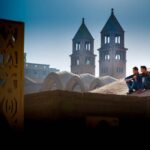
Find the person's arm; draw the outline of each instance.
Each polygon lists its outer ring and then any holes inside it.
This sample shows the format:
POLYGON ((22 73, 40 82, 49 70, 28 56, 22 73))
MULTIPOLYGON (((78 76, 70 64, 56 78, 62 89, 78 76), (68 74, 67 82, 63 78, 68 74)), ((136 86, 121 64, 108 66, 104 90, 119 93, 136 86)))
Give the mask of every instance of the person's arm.
POLYGON ((131 75, 127 77, 125 79, 126 82, 133 80, 134 75, 131 75))
POLYGON ((142 74, 138 74, 137 77, 138 82, 139 81, 142 80, 142 74))

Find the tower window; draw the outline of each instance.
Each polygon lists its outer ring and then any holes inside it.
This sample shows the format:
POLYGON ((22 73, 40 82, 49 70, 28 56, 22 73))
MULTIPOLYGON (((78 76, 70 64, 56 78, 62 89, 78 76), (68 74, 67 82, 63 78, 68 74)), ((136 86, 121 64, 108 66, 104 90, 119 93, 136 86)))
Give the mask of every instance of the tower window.
POLYGON ((120 36, 116 36, 115 38, 115 42, 116 44, 120 44, 121 40, 120 36))
POLYGON ((115 59, 117 60, 121 60, 121 56, 118 54, 116 54, 115 59))
POLYGON ((110 60, 110 55, 108 54, 106 55, 105 56, 105 60, 110 60))
POLYGON ((117 68, 117 73, 123 73, 124 71, 124 69, 122 68, 117 68))
POLYGON ((105 36, 104 41, 105 44, 110 43, 110 36, 105 36))
POLYGON ((76 64, 79 65, 80 64, 79 59, 77 59, 76 64))
POLYGON ((91 50, 91 44, 88 42, 86 42, 85 45, 86 50, 89 51, 91 50))
POLYGON ((79 42, 77 43, 76 44, 76 50, 80 50, 81 47, 79 42))
POLYGON ((108 73, 108 68, 106 67, 107 68, 102 68, 101 72, 104 73, 108 73))
POLYGON ((110 42, 110 37, 108 35, 107 40, 109 44, 110 42))
POLYGON ((91 62, 89 59, 86 59, 86 65, 89 65, 91 62))

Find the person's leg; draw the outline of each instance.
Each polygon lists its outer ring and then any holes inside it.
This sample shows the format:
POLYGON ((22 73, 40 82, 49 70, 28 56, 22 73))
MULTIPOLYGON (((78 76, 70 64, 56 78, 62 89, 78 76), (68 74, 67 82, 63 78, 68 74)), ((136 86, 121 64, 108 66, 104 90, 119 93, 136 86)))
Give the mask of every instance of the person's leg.
POLYGON ((139 86, 137 81, 133 81, 133 83, 131 87, 131 89, 137 91, 138 90, 138 86, 139 86))
POLYGON ((132 79, 133 77, 133 75, 126 77, 125 79, 127 86, 129 90, 127 94, 129 94, 133 93, 132 84, 133 86, 133 81, 129 79, 132 79))
POLYGON ((137 86, 137 90, 141 90, 144 89, 143 86, 142 81, 142 77, 139 76, 136 81, 137 86))
POLYGON ((126 82, 126 83, 128 87, 128 91, 127 94, 132 94, 133 92, 133 81, 130 81, 126 82))
POLYGON ((149 82, 148 78, 145 77, 144 82, 144 88, 146 89, 150 89, 150 80, 149 82))
POLYGON ((140 94, 145 91, 144 90, 142 87, 142 83, 141 80, 136 80, 138 81, 135 81, 133 88, 136 90, 137 94, 140 94))
POLYGON ((126 82, 126 83, 128 87, 129 91, 132 90, 133 81, 130 81, 126 82))

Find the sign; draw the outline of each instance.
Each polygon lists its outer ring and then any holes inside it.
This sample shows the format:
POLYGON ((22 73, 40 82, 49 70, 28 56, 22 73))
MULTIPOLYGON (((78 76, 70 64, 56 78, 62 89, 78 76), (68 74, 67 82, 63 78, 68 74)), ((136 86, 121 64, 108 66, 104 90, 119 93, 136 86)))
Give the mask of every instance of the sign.
POLYGON ((17 129, 21 129, 23 126, 24 115, 23 98, 23 91, 24 84, 23 86, 24 76, 24 24, 20 22, 11 21, 5 20, 0 19, 0 102, 1 108, 0 106, 1 112, 5 117, 9 124, 17 129))

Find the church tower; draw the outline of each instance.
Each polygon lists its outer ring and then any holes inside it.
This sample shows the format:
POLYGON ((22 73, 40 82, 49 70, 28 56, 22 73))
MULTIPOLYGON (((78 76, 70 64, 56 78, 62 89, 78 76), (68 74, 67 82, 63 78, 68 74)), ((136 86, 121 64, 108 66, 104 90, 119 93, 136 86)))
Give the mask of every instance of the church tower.
POLYGON ((108 20, 103 28, 101 32, 101 47, 102 48, 98 49, 99 53, 99 73, 100 77, 103 76, 111 76, 118 79, 123 78, 126 76, 126 53, 127 49, 124 46, 124 31, 123 29, 116 18, 114 14, 114 10, 112 8, 111 13, 111 14, 108 20))
POLYGON ((72 41, 72 54, 70 55, 71 59, 71 72, 77 74, 81 74, 88 73, 94 75, 95 75, 95 59, 96 55, 94 55, 94 40, 91 34, 86 26, 83 17, 82 22, 82 23, 80 27, 74 37, 72 41))

